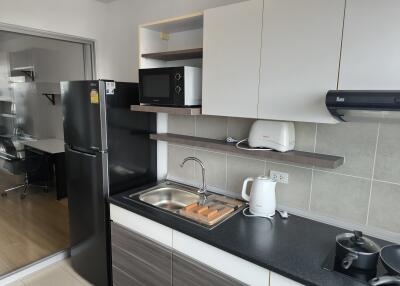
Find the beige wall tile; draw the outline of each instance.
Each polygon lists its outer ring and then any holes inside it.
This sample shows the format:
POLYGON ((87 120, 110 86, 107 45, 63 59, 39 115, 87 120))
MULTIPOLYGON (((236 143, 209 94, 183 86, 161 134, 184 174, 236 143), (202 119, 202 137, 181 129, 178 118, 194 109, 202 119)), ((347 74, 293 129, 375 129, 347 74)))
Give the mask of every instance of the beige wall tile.
POLYGON ((308 210, 309 204, 309 200, 311 187, 312 169, 301 168, 293 166, 278 164, 267 162, 266 175, 269 175, 271 170, 288 173, 289 175, 289 184, 278 183, 276 187, 276 193, 277 203, 289 207, 304 210, 308 210))
POLYGON ((251 126, 255 120, 255 119, 240 118, 236 118, 230 117, 232 118, 228 118, 228 137, 232 137, 238 140, 242 140, 243 139, 248 138, 251 126))
POLYGON ((220 140, 226 139, 227 135, 227 118, 225 117, 209 116, 197 116, 196 119, 196 136, 207 138, 216 139, 222 139, 220 140))
POLYGON ((400 137, 400 126, 397 124, 381 124, 380 129, 377 152, 376 157, 376 161, 374 178, 378 180, 400 183, 400 151, 399 147, 400 137))
POLYGON ((194 136, 195 134, 195 117, 193 116, 189 116, 175 115, 169 114, 168 117, 168 132, 171 133, 185 135, 194 136))
MULTIPOLYGON (((276 162, 267 162, 267 176, 270 169, 289 173, 289 185, 277 184, 277 201, 281 205, 344 221, 348 223, 364 224, 367 218, 370 184, 373 169, 375 179, 389 182, 400 183, 400 152, 397 147, 400 137, 400 129, 397 125, 381 124, 377 150, 378 123, 347 123, 332 125, 296 122, 296 150, 311 152, 315 151, 321 153, 344 156, 346 164, 334 170, 315 170, 311 198, 311 210, 308 210, 310 196, 312 171, 304 166, 295 164, 287 165, 276 162), (376 166, 372 167, 376 150, 376 166)), ((240 196, 243 180, 249 176, 264 175, 265 161, 216 152, 212 150, 201 149, 195 150, 186 146, 174 145, 168 149, 168 173, 173 177, 197 184, 201 183, 200 169, 191 162, 183 169, 178 166, 185 157, 195 155, 205 162, 206 168, 208 185, 220 189, 224 189, 236 196, 240 196)), ((170 115, 168 131, 173 133, 218 139, 224 139, 229 136, 239 139, 247 138, 253 119, 220 117, 214 116, 178 116, 170 115)), ((369 225, 380 228, 400 233, 400 228, 397 222, 390 219, 399 215, 394 203, 390 196, 397 198, 399 192, 395 192, 396 185, 384 184, 380 193, 375 181, 372 196, 369 225), (387 207, 388 211, 381 213, 378 209, 382 207, 387 207)))
POLYGON ((370 190, 370 180, 358 178, 318 171, 314 171, 311 200, 311 211, 312 211, 321 215, 339 219, 350 223, 365 224, 367 217, 368 206, 370 190))
MULTIPOLYGON (((203 162, 205 166, 206 172, 206 182, 208 186, 212 186, 225 191, 226 185, 226 165, 227 155, 223 153, 218 153, 210 151, 202 150, 195 150, 195 157, 199 158, 203 162)), ((195 162, 195 179, 198 185, 200 186, 202 182, 201 167, 195 162)))
POLYGON ((393 232, 400 233, 400 209, 399 205, 400 199, 400 185, 391 184, 380 182, 374 181, 373 184, 368 224, 375 227, 385 229, 393 232))
POLYGON ((265 162, 260 160, 253 159, 228 155, 227 168, 227 191, 237 196, 241 196, 242 187, 244 179, 248 177, 254 177, 266 174, 265 173, 265 162))
POLYGON ((316 129, 316 124, 312 123, 295 122, 295 149, 300 151, 313 152, 314 150, 315 137, 316 129))
POLYGON ((372 174, 378 128, 378 124, 372 123, 344 123, 333 125, 325 124, 318 124, 316 151, 318 153, 322 153, 343 156, 345 157, 345 164, 334 171, 339 173, 367 178, 371 178, 372 174))
POLYGON ((189 148, 184 146, 168 144, 168 177, 176 178, 177 179, 181 179, 189 182, 194 180, 194 165, 193 161, 188 161, 182 169, 180 165, 185 158, 190 156, 194 156, 194 149, 189 148))

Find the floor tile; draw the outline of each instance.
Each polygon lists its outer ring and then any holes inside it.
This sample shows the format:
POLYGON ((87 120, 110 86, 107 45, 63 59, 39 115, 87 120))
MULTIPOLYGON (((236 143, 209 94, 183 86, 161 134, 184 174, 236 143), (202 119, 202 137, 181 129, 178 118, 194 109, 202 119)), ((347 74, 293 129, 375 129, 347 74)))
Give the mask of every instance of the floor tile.
POLYGON ((55 285, 60 286, 77 285, 77 280, 59 265, 53 265, 40 271, 34 273, 22 279, 22 282, 28 285, 33 286, 51 286, 55 285))
POLYGON ((34 286, 69 286, 73 285, 82 286, 87 286, 91 285, 73 271, 68 261, 62 261, 39 271, 32 274, 22 279, 22 281, 25 285, 34 286))
POLYGON ((69 259, 62 261, 60 265, 65 270, 71 275, 79 281, 81 286, 90 286, 91 284, 85 280, 72 268, 71 263, 69 259))
POLYGON ((13 282, 9 284, 5 285, 8 286, 27 286, 21 281, 16 281, 14 282, 13 282))

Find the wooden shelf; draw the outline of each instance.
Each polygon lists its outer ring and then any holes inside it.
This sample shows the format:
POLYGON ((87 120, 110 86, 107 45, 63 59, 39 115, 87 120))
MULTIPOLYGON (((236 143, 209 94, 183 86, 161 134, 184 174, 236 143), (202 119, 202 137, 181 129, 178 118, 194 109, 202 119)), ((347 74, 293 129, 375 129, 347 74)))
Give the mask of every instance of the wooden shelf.
POLYGON ((142 54, 142 57, 147 58, 156 59, 165 61, 169 61, 182 60, 191 59, 202 58, 203 54, 203 49, 201 48, 197 48, 195 49, 190 49, 171 51, 166 52, 152 53, 142 54))
POLYGON ((172 107, 160 106, 140 105, 132 105, 131 108, 132 111, 145 112, 161 113, 165 113, 179 115, 201 115, 201 107, 172 107))
POLYGON ((201 29, 203 26, 203 13, 196 13, 163 20, 149 23, 142 25, 139 27, 144 28, 158 32, 169 33, 174 33, 186 31, 190 30, 201 29))
POLYGON ((322 154, 299 151, 280 152, 274 151, 261 151, 263 150, 253 151, 237 149, 234 143, 226 143, 225 141, 205 138, 165 133, 160 134, 150 134, 150 138, 154 140, 165 141, 179 144, 212 149, 230 153, 244 155, 258 158, 258 159, 278 161, 290 163, 299 164, 315 167, 331 169, 334 169, 344 164, 344 157, 335 156, 322 154))

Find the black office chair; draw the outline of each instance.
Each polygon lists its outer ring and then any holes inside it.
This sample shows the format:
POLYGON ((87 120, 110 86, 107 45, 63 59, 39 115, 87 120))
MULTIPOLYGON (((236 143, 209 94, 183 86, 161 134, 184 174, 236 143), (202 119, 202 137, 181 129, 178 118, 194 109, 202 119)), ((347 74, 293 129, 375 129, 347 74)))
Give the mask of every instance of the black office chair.
POLYGON ((25 159, 14 158, 10 158, 5 161, 5 167, 11 174, 16 175, 24 175, 24 183, 2 191, 1 197, 6 197, 8 192, 16 190, 23 189, 23 191, 21 195, 21 199, 24 199, 28 194, 31 186, 43 188, 45 192, 48 192, 49 186, 48 184, 51 178, 50 174, 49 169, 48 159, 46 155, 36 152, 32 150, 25 150, 25 159), (40 181, 45 181, 48 183, 45 185, 34 184, 33 182, 37 182, 40 181))

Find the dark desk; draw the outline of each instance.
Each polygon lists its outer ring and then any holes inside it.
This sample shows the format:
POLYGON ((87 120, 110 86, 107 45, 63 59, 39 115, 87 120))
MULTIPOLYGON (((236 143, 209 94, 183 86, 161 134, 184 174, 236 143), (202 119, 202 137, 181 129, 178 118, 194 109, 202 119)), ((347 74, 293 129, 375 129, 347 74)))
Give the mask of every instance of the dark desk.
POLYGON ((46 154, 49 156, 51 164, 54 166, 54 173, 55 173, 57 200, 67 197, 66 181, 65 174, 65 152, 64 141, 59 139, 40 139, 42 140, 30 141, 24 142, 25 149, 34 151, 38 151, 46 154))

